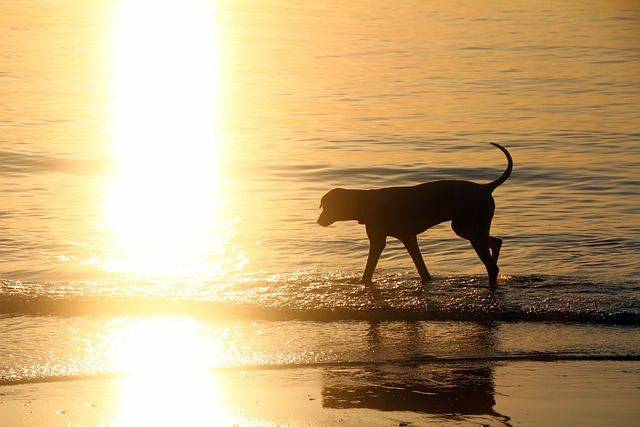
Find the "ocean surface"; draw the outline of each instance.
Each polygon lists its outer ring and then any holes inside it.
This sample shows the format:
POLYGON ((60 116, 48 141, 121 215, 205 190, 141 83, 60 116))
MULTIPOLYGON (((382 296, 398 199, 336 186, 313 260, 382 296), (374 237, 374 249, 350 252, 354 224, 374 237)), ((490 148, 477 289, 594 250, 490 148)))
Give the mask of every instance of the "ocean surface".
MULTIPOLYGON (((349 400, 331 387, 331 367, 374 366, 358 392, 367 395, 367 384, 381 383, 389 390, 406 382, 422 383, 425 395, 441 395, 449 383, 491 395, 492 388, 473 388, 490 380, 492 364, 521 361, 636 361, 640 360, 640 6, 636 1, 490 1, 474 3, 451 1, 286 1, 4 0, 0 5, 0 385, 125 375, 136 367, 132 353, 151 359, 171 353, 158 369, 184 369, 186 362, 168 348, 197 348, 206 369, 329 367, 324 405, 338 408, 349 400), (488 142, 496 142, 509 149, 515 164, 511 177, 493 193, 497 204, 491 233, 503 239, 497 292, 488 289, 485 269, 470 246, 442 223, 420 236, 419 244, 434 281, 423 286, 404 247, 390 238, 370 287, 359 284, 369 245, 362 225, 348 221, 323 228, 316 224, 321 196, 333 187, 365 189, 415 184, 437 179, 495 180, 506 167, 505 157, 488 142), (398 372, 378 372, 376 366, 398 366, 398 372), (433 367, 410 375, 409 366, 433 367), (428 386, 440 374, 441 386, 428 386)), ((420 401, 409 407, 382 410, 420 410, 420 401)), ((463 414, 478 408, 453 408, 463 414)))

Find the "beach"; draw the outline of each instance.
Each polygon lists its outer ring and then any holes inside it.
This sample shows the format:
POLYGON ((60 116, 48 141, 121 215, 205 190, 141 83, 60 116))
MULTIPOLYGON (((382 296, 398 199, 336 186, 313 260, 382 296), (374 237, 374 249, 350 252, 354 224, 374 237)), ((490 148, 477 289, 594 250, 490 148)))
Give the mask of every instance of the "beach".
POLYGON ((605 426, 635 426, 640 419, 639 398, 640 362, 498 362, 492 369, 495 406, 482 408, 483 404, 468 390, 448 390, 464 384, 431 384, 428 388, 372 383, 364 378, 360 384, 357 378, 370 376, 371 370, 403 370, 411 377, 410 369, 425 368, 392 366, 255 370, 209 373, 211 381, 216 384, 217 392, 207 396, 190 396, 190 390, 170 388, 161 390, 162 397, 151 399, 140 395, 137 400, 122 403, 122 389, 126 387, 127 378, 94 379, 0 387, 0 417, 4 427, 106 426, 135 425, 294 426, 371 426, 375 427, 440 425, 445 426, 605 426))

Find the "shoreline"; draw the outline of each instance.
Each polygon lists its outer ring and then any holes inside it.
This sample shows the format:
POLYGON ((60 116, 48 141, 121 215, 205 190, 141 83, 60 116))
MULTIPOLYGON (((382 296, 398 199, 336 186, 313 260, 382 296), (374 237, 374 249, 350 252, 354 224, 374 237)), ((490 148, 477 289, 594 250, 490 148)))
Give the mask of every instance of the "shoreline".
POLYGON ((387 426, 456 425, 520 426, 533 425, 562 426, 638 425, 640 413, 637 403, 640 398, 640 361, 573 361, 551 362, 516 361, 491 363, 457 363, 402 366, 391 364, 334 367, 269 369, 217 372, 200 375, 198 381, 183 381, 188 373, 178 378, 168 378, 158 371, 151 376, 77 380, 0 386, 0 418, 6 427, 48 426, 207 425, 236 427, 253 426, 387 426))

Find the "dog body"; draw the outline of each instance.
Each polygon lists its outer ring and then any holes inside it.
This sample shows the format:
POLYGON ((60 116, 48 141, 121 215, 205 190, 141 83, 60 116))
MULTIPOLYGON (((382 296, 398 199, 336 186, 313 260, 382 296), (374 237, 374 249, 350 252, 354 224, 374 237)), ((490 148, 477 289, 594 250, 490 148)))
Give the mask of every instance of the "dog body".
POLYGON ((339 188, 333 189, 323 196, 321 203, 323 210, 317 222, 322 226, 328 226, 337 221, 354 220, 365 225, 370 244, 368 258, 361 282, 371 283, 374 271, 388 236, 396 238, 402 242, 411 256, 423 282, 428 282, 431 278, 418 247, 417 235, 442 222, 451 221, 453 230, 458 236, 469 240, 488 272, 489 282, 492 287, 496 286, 499 270, 497 262, 502 240, 490 235, 490 227, 495 207, 492 192, 508 178, 513 168, 513 163, 509 152, 499 145, 491 143, 503 151, 508 161, 508 165, 501 177, 488 184, 479 184, 467 181, 453 180, 444 180, 431 182, 409 187, 393 187, 371 190, 350 190, 339 188))

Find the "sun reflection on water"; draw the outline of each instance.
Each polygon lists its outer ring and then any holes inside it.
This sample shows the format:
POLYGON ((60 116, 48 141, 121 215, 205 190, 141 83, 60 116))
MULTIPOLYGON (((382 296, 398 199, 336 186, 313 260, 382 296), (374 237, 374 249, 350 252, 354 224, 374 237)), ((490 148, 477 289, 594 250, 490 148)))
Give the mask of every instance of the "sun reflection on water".
POLYGON ((211 268, 211 255, 219 252, 232 231, 227 227, 218 228, 217 212, 221 201, 218 195, 218 170, 220 137, 218 133, 219 65, 219 49, 212 0, 121 0, 114 33, 113 52, 113 150, 118 167, 107 203, 105 229, 114 235, 113 251, 101 264, 102 269, 157 276, 200 274, 211 268))
POLYGON ((184 425, 195 426, 226 425, 229 421, 229 415, 222 406, 220 391, 213 375, 208 371, 211 360, 216 358, 216 349, 212 347, 199 323, 191 319, 158 318, 137 321, 122 331, 121 341, 113 357, 114 366, 125 374, 126 378, 123 383, 120 408, 114 426, 123 427, 148 425, 159 426, 171 426, 184 425))

